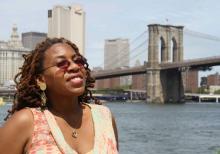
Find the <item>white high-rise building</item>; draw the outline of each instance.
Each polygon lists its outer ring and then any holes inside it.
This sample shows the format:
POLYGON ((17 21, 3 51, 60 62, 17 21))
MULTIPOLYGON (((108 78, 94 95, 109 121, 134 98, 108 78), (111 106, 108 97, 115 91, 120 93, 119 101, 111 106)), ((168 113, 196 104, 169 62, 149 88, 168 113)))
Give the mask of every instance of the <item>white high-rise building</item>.
POLYGON ((84 55, 85 43, 85 13, 80 5, 64 6, 56 5, 52 10, 48 10, 48 37, 63 37, 69 40, 77 45, 81 54, 84 55))
POLYGON ((15 24, 12 29, 12 33, 9 41, 8 42, 2 41, 0 41, 0 85, 2 85, 6 82, 10 80, 13 80, 15 76, 18 72, 23 62, 23 58, 22 55, 28 53, 28 49, 24 48, 17 32, 17 28, 15 24))
POLYGON ((123 67, 129 67, 129 40, 127 39, 123 39, 117 38, 119 39, 109 39, 105 40, 104 53, 104 69, 113 69, 123 67))
MULTIPOLYGON (((127 39, 122 39, 119 38, 115 39, 109 39, 105 40, 104 53, 104 69, 117 69, 115 68, 121 69, 129 67, 129 40, 127 39)), ((123 86, 131 84, 131 77, 127 76, 125 77, 120 77, 120 86, 123 86)))

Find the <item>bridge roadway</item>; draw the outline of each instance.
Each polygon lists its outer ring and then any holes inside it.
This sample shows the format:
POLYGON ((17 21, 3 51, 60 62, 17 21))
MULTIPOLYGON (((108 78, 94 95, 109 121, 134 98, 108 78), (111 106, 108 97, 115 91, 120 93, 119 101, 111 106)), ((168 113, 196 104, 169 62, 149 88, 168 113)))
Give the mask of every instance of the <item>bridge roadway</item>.
MULTIPOLYGON (((193 69, 205 67, 209 67, 213 66, 220 65, 220 56, 216 56, 214 57, 209 57, 196 59, 190 60, 185 60, 181 62, 177 62, 161 63, 159 68, 157 69, 161 70, 176 69, 183 70, 189 68, 189 69, 193 69)), ((139 74, 143 74, 150 70, 147 66, 147 64, 145 65, 135 67, 119 69, 105 70, 96 71, 92 72, 92 76, 96 78, 97 79, 103 79, 115 77, 131 75, 139 74)))
MULTIPOLYGON (((212 57, 202 58, 190 60, 185 60, 181 62, 177 62, 163 63, 160 64, 160 68, 157 69, 164 70, 175 69, 179 69, 179 70, 187 68, 194 69, 201 67, 209 67, 217 65, 220 65, 220 56, 215 56, 217 57, 212 57)), ((129 75, 144 74, 149 70, 151 69, 147 68, 147 64, 141 66, 129 68, 122 69, 104 70, 93 72, 92 71, 92 76, 96 78, 97 79, 104 79, 114 77, 125 76, 129 75)), ((0 95, 14 95, 15 91, 16 90, 0 89, 0 95)))
POLYGON ((0 89, 0 96, 14 96, 14 95, 16 91, 15 89, 9 89, 3 88, 5 89, 1 88, 0 89))

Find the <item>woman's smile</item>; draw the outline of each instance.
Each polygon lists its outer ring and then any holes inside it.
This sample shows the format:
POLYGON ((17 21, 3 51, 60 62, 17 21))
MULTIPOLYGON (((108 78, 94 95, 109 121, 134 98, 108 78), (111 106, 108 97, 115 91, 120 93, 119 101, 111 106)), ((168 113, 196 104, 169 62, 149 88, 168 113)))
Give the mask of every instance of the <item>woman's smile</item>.
POLYGON ((70 82, 71 85, 75 87, 80 87, 84 85, 84 79, 78 76, 72 78, 67 82, 70 82))
POLYGON ((69 76, 66 81, 70 83, 71 85, 75 87, 79 87, 84 86, 84 83, 85 81, 82 74, 80 73, 73 73, 70 75, 69 76))

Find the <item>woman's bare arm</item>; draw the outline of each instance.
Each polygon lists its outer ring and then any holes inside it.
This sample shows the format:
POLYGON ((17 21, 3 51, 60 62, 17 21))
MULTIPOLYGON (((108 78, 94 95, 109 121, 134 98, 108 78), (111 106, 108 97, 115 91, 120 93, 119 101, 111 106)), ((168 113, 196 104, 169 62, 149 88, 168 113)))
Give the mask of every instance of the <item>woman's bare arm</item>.
POLYGON ((28 109, 24 109, 22 110, 17 112, 13 114, 13 116, 9 118, 0 130, 0 151, 1 153, 14 154, 20 154, 24 153, 24 149, 26 148, 26 145, 31 136, 33 128, 33 116, 30 110, 28 109))
POLYGON ((114 131, 114 133, 116 138, 117 146, 118 151, 119 149, 118 136, 117 126, 115 120, 114 116, 112 114, 112 123, 114 131))

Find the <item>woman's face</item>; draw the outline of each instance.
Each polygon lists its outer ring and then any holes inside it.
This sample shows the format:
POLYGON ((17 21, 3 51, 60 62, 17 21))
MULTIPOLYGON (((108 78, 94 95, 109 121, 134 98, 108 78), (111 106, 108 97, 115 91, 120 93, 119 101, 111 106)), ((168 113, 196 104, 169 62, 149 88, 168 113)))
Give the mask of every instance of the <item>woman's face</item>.
POLYGON ((43 78, 46 83, 47 87, 47 90, 48 94, 64 95, 69 96, 78 96, 82 95, 85 89, 86 77, 86 71, 80 57, 79 57, 71 46, 67 44, 63 43, 59 43, 52 45, 50 48, 45 51, 44 60, 44 65, 43 78))

